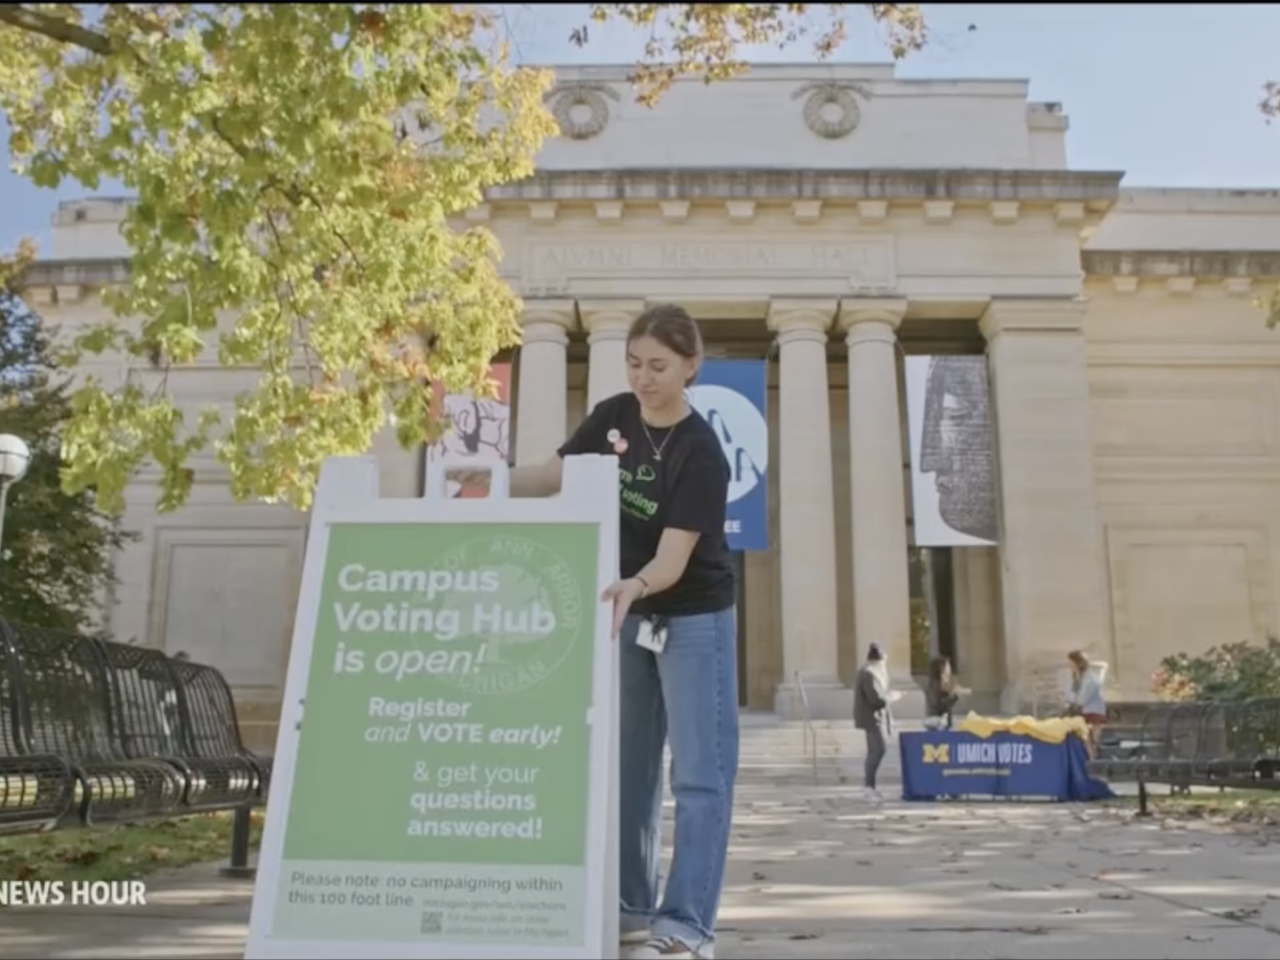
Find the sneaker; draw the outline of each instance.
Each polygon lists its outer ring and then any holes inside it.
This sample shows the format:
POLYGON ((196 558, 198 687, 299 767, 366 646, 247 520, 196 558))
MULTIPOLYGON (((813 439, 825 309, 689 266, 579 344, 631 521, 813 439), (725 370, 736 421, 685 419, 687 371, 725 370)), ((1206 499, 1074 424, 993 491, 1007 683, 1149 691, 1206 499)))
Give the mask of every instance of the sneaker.
POLYGON ((623 948, 641 946, 647 943, 650 938, 650 932, 647 928, 638 930, 623 931, 620 936, 620 943, 623 948))
POLYGON ((707 944, 699 948, 693 948, 679 938, 668 936, 651 938, 642 946, 627 955, 628 960, 714 960, 714 944, 707 944))
POLYGON ((883 803, 883 797, 876 788, 866 788, 864 792, 864 799, 873 804, 879 804, 883 803))

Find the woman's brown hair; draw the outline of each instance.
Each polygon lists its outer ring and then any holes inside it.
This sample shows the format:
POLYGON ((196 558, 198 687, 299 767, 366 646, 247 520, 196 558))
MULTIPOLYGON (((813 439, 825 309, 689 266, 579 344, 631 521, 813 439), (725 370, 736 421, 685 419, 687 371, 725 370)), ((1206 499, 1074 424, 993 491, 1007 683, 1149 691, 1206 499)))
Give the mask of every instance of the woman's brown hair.
MULTIPOLYGON (((698 325, 684 308, 673 304, 663 304, 646 309, 633 323, 627 338, 628 344, 641 337, 650 336, 681 357, 697 361, 702 357, 703 343, 698 325)), ((696 380, 696 372, 685 385, 691 386, 696 380)))

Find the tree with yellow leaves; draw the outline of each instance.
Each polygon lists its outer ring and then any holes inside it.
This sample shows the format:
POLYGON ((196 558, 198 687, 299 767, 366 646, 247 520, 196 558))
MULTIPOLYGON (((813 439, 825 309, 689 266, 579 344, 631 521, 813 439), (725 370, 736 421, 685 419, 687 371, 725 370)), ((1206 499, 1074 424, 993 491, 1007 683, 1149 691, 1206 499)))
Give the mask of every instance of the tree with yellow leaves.
MULTIPOLYGON (((503 49, 500 20, 482 6, 443 4, 125 4, 0 4, 0 104, 11 125, 10 155, 18 170, 41 186, 118 180, 136 194, 121 230, 130 247, 129 281, 106 294, 113 320, 78 334, 67 359, 116 351, 155 373, 112 389, 90 376, 76 392, 64 437, 64 487, 71 492, 94 486, 102 509, 120 511, 126 484, 144 462, 161 468, 161 510, 182 506, 193 482, 188 457, 210 446, 229 471, 233 496, 307 506, 324 458, 363 453, 391 414, 404 446, 432 441, 441 428, 428 385, 489 393, 488 366, 495 354, 519 343, 518 298, 498 274, 496 239, 483 227, 457 228, 457 215, 481 202, 487 188, 530 176, 539 147, 558 129, 542 101, 553 79, 546 71, 514 66, 503 49), (191 423, 164 390, 164 371, 203 356, 256 375, 228 417, 208 408, 191 423)), ((806 4, 592 5, 590 23, 624 20, 653 36, 635 73, 637 96, 650 105, 681 74, 717 79, 742 71, 740 44, 796 42, 816 11, 806 4)), ((870 4, 872 17, 889 27, 893 50, 900 56, 924 42, 917 6, 870 4)), ((843 38, 846 5, 834 4, 813 43, 820 55, 843 38)), ((588 44, 589 22, 572 39, 588 44)))

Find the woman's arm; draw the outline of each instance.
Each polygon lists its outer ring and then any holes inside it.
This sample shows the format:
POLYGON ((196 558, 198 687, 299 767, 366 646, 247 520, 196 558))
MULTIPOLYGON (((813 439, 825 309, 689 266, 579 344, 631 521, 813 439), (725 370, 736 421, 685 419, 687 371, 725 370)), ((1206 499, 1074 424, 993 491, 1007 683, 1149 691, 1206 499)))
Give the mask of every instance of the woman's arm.
POLYGON ((701 536, 723 536, 729 477, 728 466, 718 444, 695 449, 681 466, 667 506, 664 528, 654 557, 636 576, 647 583, 646 596, 673 587, 682 577, 701 536))
POLYGON ((601 601, 612 599, 614 604, 614 614, 612 636, 616 638, 619 634, 624 620, 636 600, 669 588, 677 582, 683 574, 699 534, 689 531, 665 527, 654 558, 636 574, 615 582, 606 589, 601 597, 601 601))
POLYGON ((511 497, 526 498, 549 497, 560 493, 562 486, 564 456, 603 452, 607 430, 616 423, 619 405, 628 394, 619 394, 598 403, 567 440, 544 462, 511 468, 509 472, 509 489, 511 497))
POLYGON ((560 492, 562 481, 563 461, 558 454, 553 454, 546 462, 512 468, 509 472, 510 495, 514 497, 529 498, 554 496, 560 492))
POLYGON ((661 536, 654 558, 633 577, 645 585, 644 595, 648 596, 668 589, 676 584, 684 574, 690 558, 700 536, 697 532, 666 527, 661 536))

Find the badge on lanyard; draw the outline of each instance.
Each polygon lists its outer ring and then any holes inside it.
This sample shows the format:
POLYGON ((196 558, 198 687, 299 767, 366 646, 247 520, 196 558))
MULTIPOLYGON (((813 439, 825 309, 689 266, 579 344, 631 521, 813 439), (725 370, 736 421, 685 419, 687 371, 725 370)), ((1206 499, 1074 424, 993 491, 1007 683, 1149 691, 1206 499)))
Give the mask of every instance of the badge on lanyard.
POLYGON ((641 620, 638 628, 636 640, 637 645, 658 654, 664 651, 667 640, 667 628, 665 624, 645 618, 641 620))

